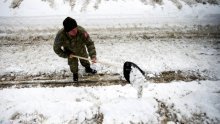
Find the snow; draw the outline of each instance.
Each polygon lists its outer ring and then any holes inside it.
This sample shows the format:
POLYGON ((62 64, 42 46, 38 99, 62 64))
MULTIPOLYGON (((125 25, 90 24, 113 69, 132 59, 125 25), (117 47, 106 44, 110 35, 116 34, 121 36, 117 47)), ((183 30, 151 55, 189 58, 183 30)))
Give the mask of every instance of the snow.
MULTIPOLYGON (((178 9, 176 3, 169 0, 163 0, 162 5, 152 2, 147 2, 147 4, 143 4, 143 2, 139 0, 123 0, 116 1, 112 0, 99 2, 94 0, 85 1, 75 0, 73 9, 71 10, 70 1, 51 0, 52 2, 48 1, 44 2, 39 0, 31 0, 33 1, 23 0, 19 7, 14 9, 9 7, 11 3, 11 0, 4 1, 2 0, 0 3, 1 8, 0 9, 1 13, 0 16, 5 17, 46 17, 50 16, 50 17, 62 19, 66 16, 72 16, 84 25, 101 26, 110 26, 119 24, 122 25, 131 25, 135 23, 138 24, 160 26, 166 24, 172 25, 179 24, 185 24, 190 25, 199 24, 203 25, 207 24, 219 24, 220 13, 220 9, 219 5, 213 5, 207 4, 205 5, 201 4, 191 5, 187 5, 182 1, 178 2, 182 5, 182 9, 178 9)), ((54 23, 53 21, 50 22, 54 23)), ((57 22, 57 20, 54 21, 57 22)))
POLYGON ((132 66, 131 69, 130 75, 130 79, 129 79, 132 86, 137 90, 137 94, 138 98, 141 98, 143 93, 143 87, 145 82, 146 84, 146 80, 144 76, 141 72, 139 72, 141 71, 136 68, 132 66))
POLYGON ((1 123, 25 121, 41 120, 44 123, 66 123, 70 122, 83 123, 95 121, 97 115, 101 113, 104 114, 103 123, 127 123, 131 122, 136 123, 140 122, 147 123, 159 123, 158 117, 160 118, 158 111, 159 106, 156 99, 159 99, 167 104, 168 108, 175 113, 181 115, 177 117, 180 120, 185 118, 183 117, 194 118, 190 117, 194 113, 196 114, 205 113, 210 119, 210 123, 217 122, 219 122, 219 116, 220 112, 219 105, 220 100, 219 91, 219 81, 202 81, 200 82, 194 81, 189 83, 181 82, 175 82, 167 84, 156 84, 150 83, 148 87, 143 89, 143 94, 142 98, 137 98, 135 89, 130 84, 123 86, 95 87, 76 87, 54 88, 39 88, 17 89, 4 89, 0 91, 0 101, 1 118, 0 116, 1 123), (11 118, 17 114, 17 117, 11 118), (215 121, 211 122, 211 118, 215 121))
MULTIPOLYGON (((215 49, 213 45, 209 39, 200 39, 181 39, 173 40, 167 39, 166 41, 162 41, 165 39, 156 39, 149 42, 145 42, 141 39, 136 41, 132 39, 131 41, 117 41, 117 39, 109 40, 107 39, 105 43, 99 42, 96 43, 97 53, 97 58, 101 61, 111 63, 117 66, 110 66, 103 64, 98 64, 92 66, 97 69, 99 73, 117 73, 123 75, 122 72, 123 63, 126 61, 130 61, 135 63, 139 66, 145 71, 149 71, 151 74, 158 73, 168 70, 180 70, 186 72, 190 70, 196 72, 214 79, 220 79, 219 70, 220 66, 218 62, 220 59, 218 56, 218 49, 215 49), (132 54, 137 53, 137 56, 132 54), (196 43, 200 41, 200 44, 196 43)), ((1 75, 8 74, 12 72, 16 74, 23 75, 34 75, 46 73, 61 73, 65 70, 69 73, 69 68, 66 60, 59 57, 53 52, 52 45, 53 41, 50 41, 50 43, 43 43, 30 45, 14 46, 5 46, 1 48, 1 53, 0 60, 2 64, 0 66, 1 71, 1 75)), ((80 66, 80 72, 82 75, 83 71, 82 66, 80 66)), ((94 41, 99 41, 99 39, 94 39, 94 41)))
MULTIPOLYGON (((99 74, 120 74, 123 78, 122 69, 124 61, 130 61, 136 63, 140 68, 144 70, 149 78, 155 78, 155 75, 168 71, 172 71, 176 72, 181 71, 187 74, 196 74, 206 79, 187 82, 185 80, 179 81, 164 82, 156 83, 146 79, 136 68, 132 68, 130 77, 131 83, 123 86, 119 85, 84 87, 74 87, 44 88, 40 87, 34 88, 24 88, 18 89, 15 87, 0 89, 0 124, 17 123, 44 123, 48 124, 73 123, 104 123, 102 124, 134 123, 220 123, 220 68, 219 37, 211 37, 212 33, 219 29, 220 9, 219 3, 214 5, 198 3, 193 0, 186 2, 183 0, 164 0, 160 3, 149 0, 144 1, 136 0, 77 0, 73 1, 63 0, 23 0, 19 7, 13 9, 11 6, 12 0, 1 0, 0 5, 0 69, 1 83, 9 77, 24 76, 33 77, 37 75, 71 75, 66 60, 59 57, 55 54, 52 48, 54 37, 56 33, 62 26, 62 21, 67 15, 75 18, 79 24, 86 28, 95 43, 97 52, 97 57, 99 61, 109 63, 115 66, 98 63, 91 66, 97 70, 99 74)), ((85 75, 84 68, 80 66, 80 75, 85 75)), ((66 80, 71 80, 71 76, 66 80)))

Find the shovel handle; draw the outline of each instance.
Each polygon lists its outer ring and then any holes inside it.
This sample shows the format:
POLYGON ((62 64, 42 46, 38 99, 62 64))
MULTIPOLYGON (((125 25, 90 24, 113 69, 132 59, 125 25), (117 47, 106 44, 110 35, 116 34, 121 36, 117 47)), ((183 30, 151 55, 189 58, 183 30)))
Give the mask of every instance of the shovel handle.
MULTIPOLYGON (((74 58, 73 57, 85 60, 92 62, 92 60, 87 58, 75 55, 71 55, 70 58, 74 58)), ((107 62, 99 61, 96 62, 98 63, 111 66, 118 66, 107 62)))
POLYGON ((70 55, 70 58, 74 58, 72 57, 81 59, 86 60, 92 62, 92 60, 84 57, 74 55, 70 55))

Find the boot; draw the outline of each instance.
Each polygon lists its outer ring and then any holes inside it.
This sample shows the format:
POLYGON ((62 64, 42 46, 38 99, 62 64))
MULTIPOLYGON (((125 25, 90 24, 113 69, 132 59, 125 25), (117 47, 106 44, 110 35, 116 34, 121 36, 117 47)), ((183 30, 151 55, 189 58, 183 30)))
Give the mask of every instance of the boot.
POLYGON ((76 74, 73 74, 73 80, 74 82, 78 82, 78 73, 74 73, 76 74))
POLYGON ((96 74, 97 72, 97 71, 89 67, 86 67, 85 69, 86 73, 96 74))

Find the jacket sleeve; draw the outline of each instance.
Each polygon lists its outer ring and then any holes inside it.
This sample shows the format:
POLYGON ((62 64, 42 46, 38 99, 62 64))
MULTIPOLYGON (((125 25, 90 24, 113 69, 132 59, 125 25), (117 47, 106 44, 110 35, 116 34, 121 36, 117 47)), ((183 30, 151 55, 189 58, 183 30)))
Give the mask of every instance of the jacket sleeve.
POLYGON ((63 47, 62 44, 62 40, 59 34, 57 34, 57 35, 54 42, 53 48, 55 53, 59 56, 63 58, 68 58, 68 53, 63 50, 65 49, 61 47, 63 47))
POLYGON ((96 57, 96 51, 94 43, 89 36, 87 32, 84 32, 84 34, 86 41, 85 39, 86 42, 85 43, 89 54, 90 58, 92 58, 96 57))

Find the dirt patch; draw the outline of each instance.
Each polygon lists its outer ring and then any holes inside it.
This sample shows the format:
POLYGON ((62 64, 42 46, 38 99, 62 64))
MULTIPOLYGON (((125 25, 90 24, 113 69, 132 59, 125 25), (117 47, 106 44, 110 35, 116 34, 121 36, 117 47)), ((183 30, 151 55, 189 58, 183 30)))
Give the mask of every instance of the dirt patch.
POLYGON ((23 0, 13 0, 11 4, 10 8, 14 8, 12 9, 18 8, 23 0))
POLYGON ((169 105, 162 101, 156 98, 155 99, 158 104, 158 109, 156 113, 160 115, 159 116, 158 120, 161 124, 174 123, 178 123, 182 124, 189 123, 193 123, 197 124, 206 123, 218 124, 220 121, 216 118, 213 119, 209 118, 205 112, 196 112, 192 113, 192 116, 188 117, 187 116, 182 114, 183 113, 179 112, 181 111, 176 109, 174 104, 171 104, 169 105))
POLYGON ((28 114, 26 113, 27 114, 23 114, 16 112, 11 116, 10 120, 13 120, 13 123, 27 123, 25 124, 32 123, 43 123, 46 119, 46 117, 42 114, 38 114, 40 113, 36 112, 28 114))
POLYGON ((76 118, 72 117, 75 119, 65 121, 65 123, 72 124, 82 123, 85 124, 102 124, 103 122, 103 114, 101 113, 97 113, 99 114, 94 114, 92 118, 89 119, 85 117, 84 121, 83 122, 79 122, 78 119, 79 118, 76 118))
POLYGON ((100 2, 101 4, 101 0, 96 0, 94 7, 96 9, 100 8, 99 7, 100 2))
POLYGON ((181 0, 184 2, 188 5, 191 6, 199 3, 204 4, 216 4, 216 5, 220 4, 219 2, 220 2, 219 0, 181 0))
POLYGON ((166 83, 174 81, 183 81, 188 82, 196 80, 204 80, 208 79, 208 77, 202 76, 198 73, 200 72, 188 71, 190 72, 184 72, 179 70, 177 71, 164 71, 158 74, 155 74, 154 77, 148 77, 146 78, 153 82, 158 83, 162 83, 160 82, 166 83))
POLYGON ((153 5, 154 6, 156 4, 162 5, 163 4, 163 0, 141 0, 142 3, 146 5, 153 5))
POLYGON ((103 124, 104 115, 101 113, 100 112, 97 116, 97 121, 96 119, 97 124, 103 124))
POLYGON ((200 112, 202 113, 196 112, 191 114, 193 115, 189 118, 188 118, 185 116, 181 117, 183 118, 181 121, 181 123, 196 123, 197 124, 206 123, 219 124, 220 122, 220 120, 216 119, 218 118, 214 119, 210 119, 205 112, 200 112))
POLYGON ((179 0, 169 0, 172 1, 175 6, 179 9, 182 9, 182 5, 179 0))
POLYGON ((166 123, 171 122, 177 123, 180 121, 177 119, 177 115, 175 111, 174 113, 175 110, 173 110, 174 104, 170 106, 166 105, 166 103, 162 101, 159 101, 161 100, 155 98, 156 102, 157 100, 158 105, 158 109, 156 113, 160 115, 159 116, 158 121, 162 124, 168 124, 166 123))

